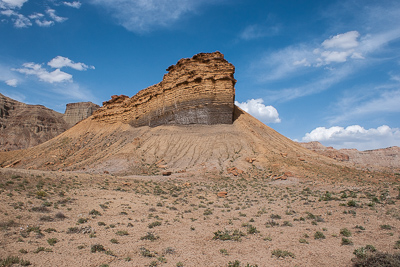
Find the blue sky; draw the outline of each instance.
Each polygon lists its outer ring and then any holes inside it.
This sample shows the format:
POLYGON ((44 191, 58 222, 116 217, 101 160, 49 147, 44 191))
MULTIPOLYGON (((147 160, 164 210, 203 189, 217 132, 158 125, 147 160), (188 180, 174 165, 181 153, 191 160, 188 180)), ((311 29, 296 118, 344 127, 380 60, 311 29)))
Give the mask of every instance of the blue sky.
POLYGON ((26 103, 43 105, 63 113, 66 103, 88 101, 100 104, 115 94, 132 96, 142 89, 161 81, 167 67, 186 57, 202 52, 220 51, 236 68, 236 100, 238 105, 285 136, 298 141, 319 141, 325 145, 340 148, 372 149, 400 145, 400 1, 345 1, 323 0, 317 1, 176 0, 0 0, 0 93, 26 103))

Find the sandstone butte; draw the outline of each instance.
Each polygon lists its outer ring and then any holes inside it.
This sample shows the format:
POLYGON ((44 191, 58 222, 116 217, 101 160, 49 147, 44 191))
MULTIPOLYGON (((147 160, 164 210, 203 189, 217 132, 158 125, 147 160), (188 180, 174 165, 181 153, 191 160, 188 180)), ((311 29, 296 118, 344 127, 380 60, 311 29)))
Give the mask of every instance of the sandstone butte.
POLYGON ((23 150, 0 152, 0 166, 41 170, 76 171, 95 173, 107 173, 119 175, 160 175, 164 173, 175 175, 218 177, 225 175, 245 177, 270 176, 280 180, 314 176, 318 174, 327 177, 337 177, 343 173, 348 173, 353 164, 346 161, 341 162, 309 150, 278 133, 234 105, 235 91, 234 66, 224 59, 220 52, 201 53, 189 58, 179 60, 177 64, 169 67, 161 82, 139 92, 131 98, 127 96, 114 96, 92 115, 56 137, 40 145, 23 150))
POLYGON ((136 127, 145 126, 155 126, 173 124, 204 124, 208 125, 221 124, 233 124, 233 115, 235 94, 235 90, 234 86, 236 82, 234 78, 235 67, 224 59, 224 55, 219 52, 213 53, 201 53, 190 58, 180 59, 177 64, 169 67, 161 82, 139 92, 131 98, 123 95, 119 96, 113 96, 111 100, 103 103, 103 108, 94 114, 94 119, 101 121, 109 122, 122 121, 136 127))

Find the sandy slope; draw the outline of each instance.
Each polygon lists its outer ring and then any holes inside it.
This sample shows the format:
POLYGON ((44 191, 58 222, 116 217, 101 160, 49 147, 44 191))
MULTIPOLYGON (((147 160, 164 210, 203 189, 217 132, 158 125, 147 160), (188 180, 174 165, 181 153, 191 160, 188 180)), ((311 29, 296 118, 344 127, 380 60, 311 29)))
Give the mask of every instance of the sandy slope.
POLYGON ((235 115, 236 119, 232 125, 203 125, 144 127, 135 128, 123 123, 106 124, 89 118, 79 123, 61 135, 39 146, 26 150, 0 154, 0 164, 4 166, 17 162, 14 167, 21 168, 52 170, 81 170, 93 172, 103 172, 131 174, 150 174, 160 170, 157 166, 162 165, 168 170, 175 172, 184 170, 191 171, 207 170, 217 173, 226 173, 228 167, 236 167, 245 171, 256 168, 267 171, 273 169, 282 172, 291 172, 299 176, 312 173, 323 167, 327 171, 335 172, 343 166, 333 160, 315 153, 304 148, 265 125, 240 109, 236 108, 235 115), (252 164, 246 161, 248 157, 257 159, 252 164))

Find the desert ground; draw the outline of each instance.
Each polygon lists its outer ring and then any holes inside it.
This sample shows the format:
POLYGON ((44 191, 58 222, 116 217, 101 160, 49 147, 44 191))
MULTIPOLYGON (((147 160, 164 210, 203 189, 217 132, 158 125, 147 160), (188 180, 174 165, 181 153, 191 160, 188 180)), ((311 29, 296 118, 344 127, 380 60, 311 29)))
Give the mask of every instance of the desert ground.
POLYGON ((8 168, 2 168, 0 175, 0 266, 11 266, 14 262, 24 266, 237 266, 352 266, 357 258, 361 258, 375 250, 395 254, 400 248, 400 174, 396 173, 389 178, 371 175, 352 179, 358 173, 350 173, 336 178, 310 177, 297 178, 289 177, 285 180, 275 180, 267 173, 234 176, 203 173, 174 173, 170 176, 155 175, 151 176, 119 176, 111 174, 91 174, 79 172, 27 170, 8 168))

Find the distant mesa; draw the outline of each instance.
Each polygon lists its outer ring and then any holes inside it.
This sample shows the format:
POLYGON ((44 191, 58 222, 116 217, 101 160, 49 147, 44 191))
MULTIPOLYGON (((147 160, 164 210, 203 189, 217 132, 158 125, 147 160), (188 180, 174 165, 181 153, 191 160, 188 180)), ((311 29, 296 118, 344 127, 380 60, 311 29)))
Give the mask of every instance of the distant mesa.
POLYGON ((168 73, 164 75, 163 80, 159 83, 149 87, 139 92, 131 98, 123 95, 119 96, 112 96, 112 99, 103 103, 103 107, 94 116, 94 120, 109 122, 115 122, 119 121, 127 123, 135 127, 145 126, 174 125, 203 124, 207 125, 222 124, 232 124, 233 120, 235 93, 234 86, 236 82, 234 78, 235 67, 225 59, 223 54, 219 52, 212 53, 201 53, 189 58, 179 60, 176 65, 173 65, 167 68, 168 73))
POLYGON ((91 102, 80 102, 76 103, 70 103, 66 105, 66 110, 63 116, 64 119, 67 124, 71 127, 80 121, 89 117, 96 111, 100 108, 100 106, 91 102))
POLYGON ((81 120, 90 116, 99 106, 90 102, 74 103, 67 105, 65 115, 47 108, 41 105, 29 105, 17 101, 0 94, 0 151, 5 151, 23 149, 37 145, 47 141, 61 134, 81 120))

